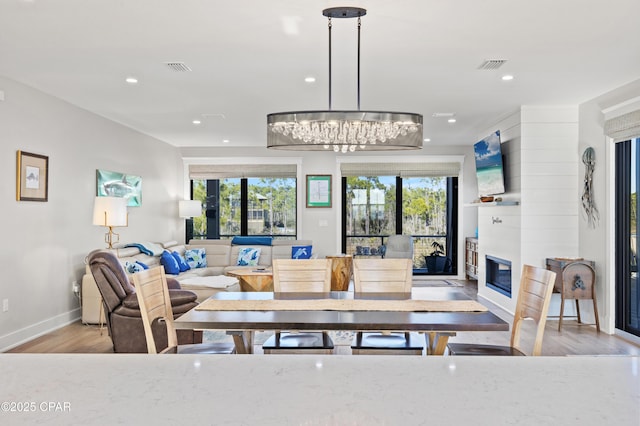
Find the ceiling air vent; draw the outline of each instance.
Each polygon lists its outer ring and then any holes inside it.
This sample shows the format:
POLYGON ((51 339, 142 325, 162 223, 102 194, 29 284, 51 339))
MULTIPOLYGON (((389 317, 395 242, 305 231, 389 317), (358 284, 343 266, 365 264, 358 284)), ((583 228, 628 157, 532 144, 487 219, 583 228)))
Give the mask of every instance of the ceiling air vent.
POLYGON ((178 72, 183 72, 192 71, 191 68, 186 65, 182 62, 167 62, 169 63, 165 63, 167 67, 173 71, 178 72))
POLYGON ((479 70, 494 70, 499 68, 508 60, 504 59, 488 59, 481 63, 478 67, 479 70))

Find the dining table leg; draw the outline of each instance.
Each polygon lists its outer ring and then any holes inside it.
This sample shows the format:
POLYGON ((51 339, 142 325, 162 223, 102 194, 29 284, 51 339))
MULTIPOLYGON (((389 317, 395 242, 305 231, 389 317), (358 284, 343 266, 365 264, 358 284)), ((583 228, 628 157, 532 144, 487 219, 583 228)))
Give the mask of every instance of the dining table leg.
POLYGON ((440 356, 444 355, 445 350, 447 346, 449 337, 457 335, 455 332, 429 332, 425 334, 425 340, 427 348, 427 355, 433 355, 440 356))
POLYGON ((237 354, 253 354, 253 349, 254 331, 227 331, 227 334, 232 336, 235 346, 237 354))

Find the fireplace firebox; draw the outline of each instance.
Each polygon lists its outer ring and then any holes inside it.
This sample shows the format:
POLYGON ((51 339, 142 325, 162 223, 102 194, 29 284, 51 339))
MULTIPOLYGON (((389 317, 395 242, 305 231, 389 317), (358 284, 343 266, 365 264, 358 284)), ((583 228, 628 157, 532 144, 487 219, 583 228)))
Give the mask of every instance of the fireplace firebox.
POLYGON ((510 298, 512 297, 511 261, 488 255, 486 255, 486 286, 510 298))

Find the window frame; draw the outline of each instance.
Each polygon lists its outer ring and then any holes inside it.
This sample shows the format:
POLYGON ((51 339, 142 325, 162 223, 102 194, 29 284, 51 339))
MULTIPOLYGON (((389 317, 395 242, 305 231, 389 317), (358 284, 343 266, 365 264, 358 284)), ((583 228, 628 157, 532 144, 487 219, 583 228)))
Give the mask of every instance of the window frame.
MULTIPOLYGON (((447 225, 447 232, 444 237, 446 242, 445 247, 447 248, 446 252, 452 263, 452 268, 450 272, 436 274, 432 273, 428 274, 419 268, 414 268, 414 275, 425 275, 429 276, 448 275, 457 275, 458 271, 458 227, 459 203, 458 199, 459 185, 459 177, 445 177, 447 183, 446 187, 447 225)), ((371 238, 380 238, 380 245, 384 245, 389 235, 369 235, 347 236, 347 210, 348 206, 347 197, 347 176, 341 176, 341 203, 342 207, 341 216, 341 247, 342 253, 347 253, 347 242, 348 238, 358 237, 371 238)), ((403 234, 403 190, 402 186, 403 178, 397 175, 395 188, 396 192, 396 206, 395 234, 403 234)), ((425 235, 413 235, 413 237, 422 238, 440 238, 443 236, 425 235)))
MULTIPOLYGON (((295 230, 294 234, 249 234, 249 179, 259 179, 262 177, 254 177, 250 178, 244 177, 235 179, 240 179, 240 234, 225 234, 220 232, 220 185, 221 179, 197 179, 205 182, 206 188, 205 213, 206 221, 206 234, 192 235, 194 239, 230 239, 236 236, 270 236, 275 239, 297 239, 299 226, 298 213, 298 205, 299 183, 297 177, 290 177, 286 179, 294 179, 295 203, 293 203, 295 223, 295 230)), ((193 199, 194 187, 194 179, 190 179, 190 183, 191 199, 193 199)))

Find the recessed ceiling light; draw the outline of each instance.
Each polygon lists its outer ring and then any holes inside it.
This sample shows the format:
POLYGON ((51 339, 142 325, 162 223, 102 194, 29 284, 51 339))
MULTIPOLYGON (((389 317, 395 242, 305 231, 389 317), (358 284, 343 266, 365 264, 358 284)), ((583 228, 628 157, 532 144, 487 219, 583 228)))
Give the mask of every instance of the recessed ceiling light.
POLYGON ((197 120, 194 120, 191 122, 195 125, 197 125, 201 124, 201 121, 196 119, 197 120))
POLYGON ((455 118, 451 118, 447 120, 449 121, 447 122, 451 123, 455 123, 457 120, 455 118))
POLYGON ((512 75, 503 75, 502 78, 503 81, 509 81, 514 79, 514 76, 512 75))
POLYGON ((138 83, 138 79, 134 77, 128 77, 124 80, 129 84, 136 84, 138 83))
POLYGON ((314 83, 316 80, 316 78, 312 76, 307 76, 309 77, 306 77, 304 81, 307 83, 314 83))
POLYGON ((221 142, 225 143, 225 144, 230 142, 230 140, 226 139, 225 139, 221 142))
POLYGON ((429 142, 432 140, 430 138, 426 138, 422 140, 425 142, 429 142))

